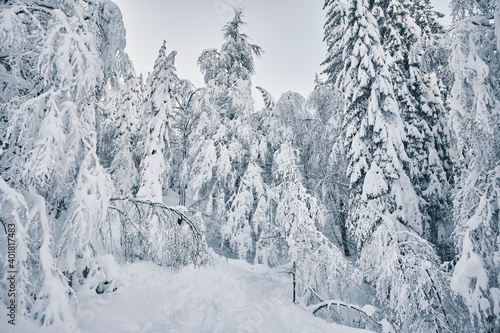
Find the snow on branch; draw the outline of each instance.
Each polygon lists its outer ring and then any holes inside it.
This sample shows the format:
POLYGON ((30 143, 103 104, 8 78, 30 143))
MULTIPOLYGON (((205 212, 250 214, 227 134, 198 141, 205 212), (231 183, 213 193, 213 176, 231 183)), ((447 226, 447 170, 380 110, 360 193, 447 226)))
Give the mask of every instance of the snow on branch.
POLYGON ((122 226, 121 239, 125 260, 150 260, 158 264, 177 268, 191 264, 199 266, 211 263, 208 249, 202 228, 201 218, 199 214, 193 214, 183 207, 171 207, 164 204, 143 199, 123 197, 110 198, 111 204, 110 209, 116 211, 120 216, 122 226))
POLYGON ((312 305, 308 306, 308 310, 310 310, 314 316, 319 310, 325 309, 330 310, 332 306, 336 306, 338 310, 340 307, 344 308, 349 311, 353 311, 357 313, 361 318, 363 323, 370 326, 370 328, 380 331, 384 325, 382 320, 376 318, 376 316, 381 316, 377 309, 371 306, 366 306, 361 308, 356 305, 346 303, 340 300, 328 300, 312 305))

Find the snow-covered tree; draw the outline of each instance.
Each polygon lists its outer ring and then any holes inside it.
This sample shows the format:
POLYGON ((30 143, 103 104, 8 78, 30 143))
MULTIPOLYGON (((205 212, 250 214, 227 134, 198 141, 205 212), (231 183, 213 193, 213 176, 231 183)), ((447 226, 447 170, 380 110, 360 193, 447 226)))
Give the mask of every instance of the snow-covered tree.
MULTIPOLYGON (((438 80, 435 73, 426 73, 421 70, 422 59, 426 45, 433 37, 430 28, 422 32, 414 18, 410 16, 411 10, 407 10, 400 1, 377 1, 374 11, 378 18, 382 44, 388 57, 389 68, 395 92, 395 96, 404 122, 406 135, 405 144, 405 150, 408 156, 408 161, 405 166, 414 188, 419 198, 419 207, 422 214, 423 233, 428 240, 437 245, 441 245, 448 240, 452 229, 451 223, 449 185, 448 181, 451 177, 450 145, 449 132, 444 120, 445 109, 443 100, 440 93, 438 80)), ((431 21, 438 27, 438 22, 433 22, 433 16, 420 11, 417 19, 431 21)), ((423 3, 414 3, 418 10, 423 11, 420 7, 423 3)), ((446 251, 443 247, 442 252, 446 251)))
POLYGON ((271 94, 266 90, 264 88, 257 86, 256 89, 260 91, 258 92, 261 92, 262 98, 263 98, 265 107, 269 110, 271 110, 273 109, 275 105, 275 101, 271 94))
POLYGON ((189 137, 196 123, 198 116, 194 107, 197 91, 192 83, 187 80, 178 80, 175 85, 172 94, 173 103, 172 108, 167 114, 168 136, 169 147, 167 149, 167 153, 166 160, 169 165, 167 176, 167 187, 177 193, 179 197, 179 205, 184 206, 186 203, 186 185, 181 176, 184 161, 186 160, 189 148, 189 137))
POLYGON ((144 141, 141 145, 145 148, 139 171, 139 186, 137 196, 143 198, 156 202, 162 202, 163 192, 167 167, 166 164, 166 149, 170 144, 168 141, 168 125, 167 114, 171 112, 172 106, 172 92, 177 80, 176 70, 174 63, 177 52, 173 51, 167 55, 166 48, 166 42, 164 41, 157 57, 150 81, 149 94, 145 100, 144 106, 145 110, 144 114, 146 118, 143 124, 144 141))
POLYGON ((380 225, 374 233, 371 241, 361 253, 359 260, 360 269, 367 273, 364 278, 375 287, 380 302, 390 308, 389 317, 400 332, 417 332, 469 330, 469 326, 463 320, 461 303, 453 294, 448 286, 448 278, 440 268, 440 261, 433 246, 414 232, 409 231, 397 222, 388 221, 380 225))
POLYGON ((121 241, 122 245, 121 252, 126 261, 150 261, 159 265, 177 268, 192 264, 199 266, 212 263, 205 237, 204 222, 199 212, 190 211, 183 207, 169 207, 162 203, 140 198, 134 198, 130 197, 117 197, 111 199, 112 204, 111 209, 118 213, 123 226, 121 241))
POLYGON ((243 11, 237 10, 233 19, 222 28, 223 36, 225 41, 220 50, 211 49, 203 51, 202 55, 198 58, 198 64, 205 78, 205 82, 212 89, 211 94, 216 102, 220 112, 230 119, 242 113, 246 113, 250 112, 252 103, 251 98, 251 77, 255 72, 254 61, 254 57, 259 57, 262 53, 262 49, 258 46, 250 43, 248 36, 240 31, 245 22, 243 22, 243 11))
POLYGON ((415 22, 419 27, 423 35, 440 34, 444 32, 444 28, 439 19, 444 16, 442 13, 438 12, 434 9, 430 0, 413 0, 409 1, 408 0, 404 1, 401 1, 402 3, 409 12, 410 16, 415 20, 415 22))
POLYGON ((232 85, 238 79, 246 81, 250 81, 251 77, 255 72, 254 61, 255 56, 259 57, 262 53, 262 50, 259 46, 249 43, 249 37, 245 34, 240 32, 241 27, 246 24, 243 20, 243 14, 242 10, 236 10, 233 20, 225 25, 222 30, 225 41, 219 53, 218 60, 217 73, 215 79, 221 84, 232 85))
POLYGON ((353 194, 351 216, 351 222, 360 244, 366 241, 380 220, 366 211, 364 207, 368 206, 392 216, 418 233, 422 232, 421 215, 418 208, 418 202, 408 177, 404 172, 402 164, 407 158, 404 148, 403 141, 405 136, 403 124, 395 97, 389 72, 380 40, 377 23, 371 13, 369 4, 365 1, 353 1, 349 10, 349 25, 346 31, 343 46, 345 61, 344 68, 339 74, 342 90, 346 101, 344 120, 346 131, 345 135, 349 161, 348 174, 353 194))
MULTIPOLYGON (((270 217, 269 211, 271 206, 269 200, 270 194, 270 190, 268 185, 264 183, 263 175, 263 171, 259 164, 258 160, 253 160, 247 166, 245 172, 242 176, 235 194, 227 213, 227 221, 221 228, 222 235, 231 248, 235 249, 239 256, 245 258, 250 255, 250 257, 257 256, 257 261, 268 258, 263 258, 265 255, 256 252, 255 248, 262 230, 269 221, 270 217)), ((265 260, 265 264, 269 263, 265 260)))
POLYGON ((11 187, 0 177, 0 202, 2 209, 0 216, 0 221, 5 229, 6 233, 1 235, 5 240, 4 244, 14 244, 15 250, 10 252, 15 253, 15 258, 4 258, 2 270, 4 274, 0 290, 6 294, 9 287, 4 285, 8 271, 17 271, 16 278, 16 313, 24 317, 39 320, 46 326, 60 324, 63 320, 67 323, 75 322, 70 304, 69 296, 72 292, 65 277, 57 268, 53 253, 53 240, 50 222, 45 206, 45 199, 33 192, 22 194, 11 187), (39 242, 39 246, 35 245, 39 242))
POLYGON ((303 142, 305 141, 304 135, 309 132, 310 124, 312 117, 311 113, 306 108, 306 99, 301 95, 290 91, 283 94, 279 99, 274 110, 275 113, 284 126, 293 129, 294 133, 293 137, 298 148, 301 147, 303 142))
POLYGON ((115 121, 114 140, 106 144, 113 148, 112 154, 113 158, 109 167, 109 172, 112 178, 116 191, 121 194, 133 193, 137 182, 137 170, 134 159, 134 148, 137 143, 137 134, 139 126, 139 119, 140 98, 139 85, 133 68, 130 63, 125 69, 124 78, 119 90, 121 99, 119 100, 114 117, 109 117, 115 121))
MULTIPOLYGON (((346 129, 344 133, 348 165, 347 171, 350 187, 349 223, 358 243, 359 261, 364 276, 375 288, 377 298, 394 316, 394 322, 402 331, 410 331, 416 327, 421 330, 426 329, 426 323, 430 321, 434 329, 449 329, 452 324, 436 321, 435 315, 426 312, 426 304, 434 303, 438 312, 446 313, 447 302, 435 302, 436 298, 426 291, 426 284, 419 284, 416 279, 405 278, 415 274, 411 265, 397 265, 390 251, 385 247, 387 243, 377 241, 380 233, 386 231, 391 235, 396 252, 407 244, 406 240, 393 236, 403 232, 418 238, 423 234, 425 227, 418 194, 406 170, 410 160, 404 148, 407 138, 402 114, 404 98, 411 98, 411 94, 406 94, 402 82, 408 67, 403 67, 405 59, 405 46, 402 42, 419 28, 409 20, 401 19, 409 14, 396 1, 373 1, 354 0, 349 2, 343 38, 337 42, 334 49, 342 51, 343 69, 329 72, 328 82, 337 82, 346 102, 343 118, 346 129), (398 298, 404 288, 424 296, 417 299, 410 299, 413 304, 408 310, 407 304, 389 301, 394 297, 398 298), (412 328, 409 318, 421 318, 412 328), (392 288, 378 288, 389 281, 392 288), (391 274, 382 274, 386 268, 391 274), (388 12, 395 15, 388 18, 388 12), (401 30, 407 34, 401 37, 401 30), (374 269, 381 274, 373 274, 374 269), (396 67, 399 61, 402 68, 396 67)), ((404 259, 412 262, 429 261, 432 274, 440 273, 439 261, 422 258, 422 248, 436 259, 433 246, 422 239, 422 243, 412 243, 409 250, 402 254, 404 259)), ((446 289, 445 280, 432 278, 427 280, 431 289, 446 289)), ((325 29, 326 35, 331 30, 325 29)))
POLYGON ((471 320, 475 326, 485 331, 493 331, 498 327, 500 319, 500 301, 498 261, 498 229, 500 198, 499 178, 500 153, 500 99, 498 79, 500 64, 495 26, 500 22, 492 21, 494 9, 498 10, 498 2, 488 1, 473 2, 469 1, 454 1, 453 6, 456 21, 450 63, 454 76, 454 82, 451 94, 451 107, 450 122, 457 140, 461 171, 460 180, 455 190, 454 203, 455 231, 457 243, 458 260, 453 273, 452 288, 463 297, 468 308, 471 320))
POLYGON ((322 72, 328 75, 326 83, 337 85, 336 78, 337 80, 337 74, 342 70, 343 64, 343 58, 341 46, 345 31, 347 22, 346 23, 348 8, 349 6, 347 1, 331 0, 326 0, 322 9, 326 12, 326 21, 324 25, 324 39, 323 39, 327 46, 327 55, 325 61, 321 64, 327 67, 322 72))
POLYGON ((344 102, 340 93, 330 83, 318 87, 308 96, 307 107, 314 116, 311 123, 309 133, 305 136, 306 140, 303 151, 308 153, 303 155, 304 165, 304 170, 307 175, 307 185, 309 190, 319 198, 326 209, 326 222, 322 232, 344 249, 344 253, 349 257, 350 251, 348 246, 347 215, 349 198, 348 191, 349 187, 345 172, 347 166, 346 153, 344 148, 342 132, 344 102))
POLYGON ((473 325, 487 331, 493 331, 498 326, 499 316, 498 307, 500 292, 498 285, 499 270, 497 262, 499 254, 498 247, 498 229, 500 194, 500 167, 496 166, 493 170, 480 171, 479 167, 467 172, 466 176, 460 183, 454 200, 457 223, 455 230, 457 241, 458 260, 455 266, 450 286, 463 297, 469 311, 470 319, 473 325))
POLYGON ((95 261, 91 259, 102 252, 103 243, 100 232, 106 216, 108 199, 112 186, 97 154, 97 119, 98 101, 102 95, 104 86, 111 74, 121 70, 122 63, 117 61, 125 52, 124 30, 120 10, 110 1, 83 2, 61 1, 11 1, 1 4, 2 25, 0 46, 2 57, 1 75, 7 99, 2 99, 0 107, 4 119, 0 157, 0 168, 3 181, 12 189, 24 197, 24 204, 20 197, 12 207, 19 219, 19 230, 25 229, 26 244, 40 244, 30 251, 29 258, 19 264, 39 276, 33 279, 28 295, 20 296, 31 300, 33 304, 24 315, 38 320, 45 325, 55 324, 63 320, 71 320, 70 299, 95 261))
POLYGON ((480 0, 476 1, 470 0, 452 0, 450 6, 452 10, 452 15, 455 20, 460 20, 465 17, 478 15, 482 16, 486 15, 490 15, 494 13, 496 6, 495 0, 480 0))
POLYGON ((273 199, 276 204, 275 226, 278 234, 284 241, 284 248, 280 250, 287 254, 288 258, 292 265, 292 270, 294 286, 294 301, 308 303, 318 295, 324 298, 340 298, 345 297, 349 284, 344 275, 349 275, 354 283, 355 275, 350 275, 349 266, 341 251, 333 244, 318 230, 318 226, 324 225, 325 221, 322 207, 318 202, 307 190, 303 183, 303 179, 298 167, 298 151, 292 148, 286 140, 278 146, 273 158, 273 176, 274 180, 273 193, 273 199))
POLYGON ((125 206, 117 208, 121 219, 127 221, 122 226, 122 242, 124 246, 123 251, 127 259, 134 259, 151 260, 160 264, 169 264, 165 256, 169 253, 173 255, 172 249, 156 251, 164 246, 171 246, 170 242, 177 234, 176 230, 165 216, 157 212, 155 204, 162 205, 166 182, 168 166, 166 162, 167 150, 170 146, 167 114, 171 114, 173 104, 172 100, 174 87, 178 80, 174 63, 177 52, 173 51, 167 55, 165 40, 159 51, 150 80, 143 106, 144 110, 144 119, 141 129, 142 136, 140 145, 143 151, 139 169, 137 199, 149 204, 140 209, 136 206, 129 207, 125 201, 125 206))
POLYGON ((257 46, 250 44, 248 36, 239 31, 243 24, 241 11, 236 11, 234 19, 223 27, 225 41, 220 50, 205 50, 199 58, 198 63, 208 85, 197 93, 193 106, 197 118, 188 139, 189 150, 183 165, 181 180, 186 186, 187 195, 195 200, 194 206, 212 216, 213 222, 208 227, 215 241, 225 244, 226 248, 242 257, 254 256, 254 244, 252 244, 252 217, 257 206, 263 184, 248 183, 250 178, 254 182, 262 180, 255 172, 259 173, 263 163, 258 161, 263 154, 250 152, 261 150, 264 140, 253 130, 251 122, 254 108, 251 96, 251 76, 255 71, 253 58, 261 54, 261 49, 257 46))

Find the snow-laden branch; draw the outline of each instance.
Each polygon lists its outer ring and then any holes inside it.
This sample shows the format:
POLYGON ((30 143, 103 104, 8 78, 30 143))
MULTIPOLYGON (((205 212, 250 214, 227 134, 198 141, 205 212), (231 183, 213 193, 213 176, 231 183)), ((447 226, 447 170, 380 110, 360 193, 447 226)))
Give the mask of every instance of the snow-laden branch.
POLYGON ((133 260, 137 259, 150 260, 161 265, 180 267, 188 264, 203 265, 211 262, 207 244, 204 237, 204 232, 201 228, 202 224, 195 221, 196 214, 189 218, 187 210, 183 211, 183 207, 172 207, 146 199, 126 197, 114 197, 109 200, 113 204, 109 207, 120 215, 122 222, 122 239, 124 243, 124 254, 126 258, 133 260))
MULTIPOLYGON (((153 202, 149 200, 126 198, 128 197, 117 197, 109 199, 111 202, 118 201, 127 201, 131 202, 135 204, 143 204, 158 208, 164 212, 168 212, 177 215, 180 219, 179 225, 183 221, 189 226, 196 238, 201 240, 203 237, 201 233, 197 227, 194 222, 178 209, 156 202, 153 202)), ((118 210, 119 212, 124 213, 118 210)))
POLYGON ((339 300, 328 300, 312 305, 308 305, 308 310, 312 312, 313 315, 317 313, 320 310, 324 308, 328 308, 331 306, 343 307, 349 310, 353 310, 357 312, 368 319, 376 325, 382 328, 383 324, 379 321, 374 318, 375 311, 370 311, 370 313, 359 307, 353 304, 349 304, 339 300))

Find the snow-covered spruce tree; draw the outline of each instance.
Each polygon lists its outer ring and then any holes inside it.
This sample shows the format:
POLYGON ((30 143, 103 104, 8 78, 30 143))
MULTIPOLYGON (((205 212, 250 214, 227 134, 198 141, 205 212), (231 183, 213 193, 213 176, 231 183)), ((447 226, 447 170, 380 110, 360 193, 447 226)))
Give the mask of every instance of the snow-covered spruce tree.
MULTIPOLYGON (((326 119, 325 113, 333 112, 329 108, 319 105, 315 107, 315 100, 328 90, 341 89, 341 83, 339 74, 342 70, 344 65, 343 41, 346 30, 349 6, 349 1, 325 0, 323 9, 326 13, 326 21, 324 25, 324 36, 323 40, 327 46, 327 56, 321 65, 326 66, 322 73, 327 75, 326 83, 332 88, 325 87, 321 90, 315 89, 311 96, 314 110, 322 113, 318 115, 323 122, 334 121, 328 126, 333 126, 329 143, 330 147, 321 153, 318 151, 312 155, 314 159, 323 159, 328 165, 324 179, 316 189, 321 189, 321 199, 334 218, 341 231, 343 248, 346 255, 350 254, 347 243, 348 236, 346 232, 348 204, 348 189, 344 185, 348 183, 346 175, 332 170, 347 170, 347 152, 344 146, 344 135, 340 135, 339 130, 333 130, 336 126, 341 131, 343 123, 344 105, 342 105, 339 111, 332 114, 330 119, 326 119)), ((317 148, 324 141, 314 141, 317 148)), ((315 163, 310 163, 308 167, 312 167, 315 163)))
POLYGON ((136 85, 134 71, 125 71, 129 79, 124 81, 122 102, 117 107, 117 136, 113 144, 117 144, 117 150, 109 171, 114 172, 133 171, 134 164, 130 141, 140 139, 135 150, 143 149, 139 167, 138 188, 134 198, 130 192, 133 181, 130 174, 123 178, 131 183, 121 185, 116 197, 111 198, 111 207, 121 222, 121 235, 119 252, 127 261, 146 260, 162 265, 176 268, 189 264, 202 265, 210 262, 204 235, 203 224, 199 215, 193 214, 182 207, 170 207, 163 204, 163 198, 168 188, 168 180, 177 174, 178 165, 171 165, 176 161, 171 152, 182 147, 182 137, 183 115, 176 113, 184 110, 187 102, 182 100, 183 93, 190 94, 195 92, 189 82, 178 79, 175 67, 176 50, 167 55, 165 41, 160 49, 153 71, 150 76, 142 109, 139 116, 134 108, 137 101, 137 92, 133 90, 136 85), (130 135, 138 125, 137 118, 143 118, 142 126, 135 138, 130 135), (133 86, 127 87, 127 83, 133 86))
POLYGON ((439 19, 444 16, 442 13, 438 12, 434 9, 430 0, 405 0, 401 2, 408 11, 410 15, 421 30, 422 35, 429 36, 436 34, 441 34, 444 32, 444 28, 439 19))
POLYGON ((342 70, 343 62, 342 48, 340 46, 344 37, 348 7, 348 1, 332 0, 325 0, 323 9, 326 13, 326 21, 324 25, 324 37, 323 41, 327 44, 327 55, 325 61, 321 64, 327 67, 321 72, 328 75, 326 83, 337 86, 336 78, 338 73, 342 70))
POLYGON ((262 54, 262 50, 258 45, 250 44, 248 36, 240 31, 245 22, 242 21, 243 13, 241 10, 237 10, 232 21, 226 24, 222 29, 225 42, 219 51, 214 49, 204 50, 198 60, 198 64, 204 76, 206 85, 211 89, 211 94, 222 114, 231 120, 238 113, 239 117, 242 113, 247 115, 254 108, 251 108, 251 76, 255 73, 254 62, 254 56, 258 57, 262 54))
MULTIPOLYGON (((356 276, 349 266, 341 251, 318 230, 318 226, 323 226, 325 222, 324 211, 318 201, 307 191, 298 166, 298 151, 291 146, 289 141, 285 139, 278 145, 278 149, 273 153, 273 200, 276 206, 275 225, 275 235, 283 239, 283 244, 274 243, 284 248, 276 248, 277 254, 287 255, 287 258, 292 265, 293 286, 294 290, 293 301, 307 304, 314 303, 324 299, 344 299, 348 291, 349 281, 345 276, 350 276, 351 282, 356 283, 356 276)), ((288 133, 289 137, 294 135, 288 133)))
POLYGON ((455 267, 451 285, 464 299, 469 311, 471 322, 483 331, 495 332, 500 324, 499 256, 500 170, 500 87, 497 79, 500 74, 500 59, 498 55, 498 33, 496 29, 500 23, 497 16, 492 22, 493 14, 500 9, 498 2, 488 1, 453 1, 453 11, 456 18, 450 63, 455 79, 451 94, 451 107, 450 122, 457 140, 461 171, 461 176, 456 188, 454 199, 455 231, 457 243, 458 260, 455 267))
POLYGON ((437 247, 438 253, 443 260, 450 260, 454 255, 453 245, 450 237, 453 227, 451 196, 451 189, 454 184, 454 160, 455 152, 451 132, 446 120, 445 96, 446 92, 442 87, 442 81, 435 72, 426 72, 421 70, 425 55, 421 53, 423 47, 433 42, 426 36, 422 36, 409 52, 410 70, 409 91, 416 102, 416 108, 413 113, 410 108, 403 113, 407 135, 406 150, 410 160, 408 166, 409 174, 417 194, 421 198, 420 207, 423 214, 424 232, 423 236, 437 247))
POLYGON ((189 148, 189 137, 196 123, 198 115, 195 111, 195 106, 196 94, 198 91, 190 81, 178 79, 174 86, 172 93, 172 107, 169 113, 167 113, 168 135, 169 146, 167 148, 166 161, 169 166, 167 174, 167 188, 178 194, 179 198, 179 205, 186 206, 186 185, 182 180, 181 175, 184 161, 186 160, 189 148))
POLYGON ((123 82, 119 86, 120 99, 117 103, 114 116, 109 118, 114 121, 113 141, 107 143, 112 149, 111 153, 112 159, 108 169, 114 184, 117 193, 122 194, 135 193, 138 173, 134 157, 134 147, 137 145, 139 124, 139 111, 141 99, 138 80, 135 74, 132 64, 128 63, 123 74, 123 82))
POLYGON ((251 126, 253 107, 251 95, 251 76, 254 72, 254 56, 260 56, 261 50, 258 46, 250 44, 248 36, 240 32, 242 24, 242 11, 236 11, 234 19, 223 27, 225 41, 220 50, 205 50, 199 58, 198 63, 205 78, 206 87, 198 93, 195 102, 197 121, 189 138, 190 146, 182 173, 182 180, 187 186, 187 195, 195 200, 194 206, 211 215, 213 223, 208 224, 214 242, 222 244, 225 249, 241 257, 254 256, 254 248, 252 232, 254 223, 252 219, 253 214, 258 205, 259 198, 255 190, 264 188, 262 184, 248 184, 248 178, 255 182, 262 178, 255 174, 262 162, 257 162, 262 154, 251 152, 253 146, 259 152, 262 141, 251 126))
MULTIPOLYGON (((432 38, 429 27, 424 34, 403 4, 398 1, 377 1, 373 11, 378 20, 382 44, 387 54, 389 67, 397 101, 405 126, 406 139, 405 144, 405 149, 408 156, 408 162, 405 166, 414 188, 419 198, 419 206, 422 213, 423 234, 427 240, 440 247, 441 253, 449 259, 453 254, 449 250, 452 246, 449 242, 452 227, 450 205, 449 185, 448 180, 451 176, 450 146, 449 133, 444 118, 445 110, 438 86, 438 79, 434 73, 424 73, 421 69, 423 50, 428 41, 432 38), (443 245, 447 242, 448 251, 443 245)), ((419 13, 419 19, 433 22, 431 14, 419 13), (425 20, 427 14, 430 18, 425 20)))
POLYGON ((162 202, 163 192, 167 167, 165 161, 166 149, 169 145, 168 139, 167 120, 167 114, 171 112, 172 106, 172 93, 174 86, 178 80, 174 63, 177 52, 173 51, 167 55, 166 48, 166 42, 164 41, 157 58, 151 76, 149 91, 149 95, 146 97, 144 105, 145 110, 144 115, 145 118, 141 132, 145 133, 143 145, 144 149, 143 157, 140 165, 139 176, 139 186, 137 197, 144 198, 156 202, 162 202))
POLYGON ((96 113, 98 101, 110 72, 119 71, 116 56, 122 54, 124 46, 124 30, 119 9, 109 1, 84 2, 52 1, 41 3, 37 1, 10 1, 1 5, 2 20, 0 50, 2 57, 1 76, 4 81, 2 87, 9 97, 0 104, 1 113, 6 121, 1 141, 0 165, 3 194, 16 193, 16 199, 9 204, 8 215, 17 217, 16 224, 23 238, 20 242, 27 250, 18 265, 28 276, 29 293, 21 296, 26 306, 25 316, 38 320, 45 325, 72 320, 70 302, 79 284, 95 266, 94 256, 103 252, 100 229, 106 216, 109 178, 100 164, 97 154, 96 113))
POLYGON ((343 43, 345 62, 343 70, 339 73, 342 91, 346 100, 344 123, 347 129, 345 134, 349 160, 348 173, 354 198, 350 219, 360 246, 364 243, 380 222, 380 218, 375 215, 371 216, 370 210, 386 212, 420 234, 422 230, 421 217, 415 193, 401 163, 407 159, 403 143, 405 134, 397 103, 395 99, 389 71, 380 41, 377 24, 366 1, 352 1, 349 11, 349 24, 343 43))
MULTIPOLYGON (((172 90, 177 81, 174 63, 176 50, 167 55, 166 44, 165 40, 159 51, 147 89, 148 93, 144 101, 144 118, 141 129, 143 143, 139 145, 144 149, 139 167, 138 188, 136 197, 147 202, 162 204, 167 170, 166 159, 166 150, 169 145, 168 138, 168 132, 167 113, 171 113, 172 105, 172 90)), ((151 208, 146 208, 145 213, 140 210, 132 212, 140 215, 130 218, 130 223, 123 223, 122 238, 122 243, 127 244, 123 247, 126 259, 132 259, 152 260, 162 264, 162 257, 168 253, 161 253, 157 250, 164 241, 163 236, 171 229, 171 225, 162 220, 162 216, 158 214, 151 208), (141 213, 147 214, 141 218, 141 213)), ((121 218, 127 220, 127 212, 121 211, 121 218)), ((130 209, 126 204, 122 209, 130 209)))
MULTIPOLYGON (((268 157, 265 164, 258 174, 262 177, 267 188, 264 206, 267 212, 257 207, 252 221, 256 221, 256 216, 262 216, 258 224, 254 224, 256 244, 256 260, 270 265, 285 264, 290 266, 289 272, 292 278, 293 302, 311 306, 311 310, 319 315, 328 304, 340 304, 348 298, 352 287, 356 283, 357 271, 349 265, 336 245, 327 238, 320 230, 327 230, 324 206, 307 189, 303 163, 301 155, 301 144, 307 142, 296 126, 300 127, 307 113, 305 109, 305 99, 297 93, 288 92, 282 95, 273 109, 265 108, 257 117, 261 124, 255 126, 264 137, 267 148, 263 150, 268 157)), ((339 315, 338 320, 346 319, 339 315)))
POLYGON ((345 172, 346 168, 346 156, 341 134, 342 130, 342 121, 344 103, 341 94, 330 84, 317 86, 307 99, 307 108, 313 111, 309 133, 305 137, 306 141, 303 150, 309 152, 303 156, 304 169, 307 174, 307 187, 320 200, 326 209, 326 221, 323 233, 342 247, 346 256, 350 255, 348 244, 348 235, 346 227, 348 204, 348 183, 345 172))
POLYGON ((394 324, 403 331, 434 329, 449 329, 451 324, 446 309, 447 303, 442 300, 448 297, 447 292, 440 292, 446 285, 446 281, 439 277, 439 261, 431 261, 426 258, 426 253, 435 253, 432 245, 423 239, 417 244, 408 242, 401 235, 405 233, 416 237, 423 232, 422 214, 419 207, 419 198, 404 168, 408 160, 404 145, 405 137, 404 126, 387 59, 380 34, 381 30, 377 20, 377 3, 363 0, 352 0, 347 14, 344 38, 339 41, 345 66, 338 72, 329 72, 329 82, 337 82, 346 100, 344 120, 348 165, 347 171, 351 190, 349 218, 350 227, 358 241, 359 263, 366 280, 374 286, 378 300, 393 316, 394 324), (402 265, 392 259, 394 253, 389 247, 400 249, 403 245, 412 248, 402 254, 406 260, 417 262, 429 262, 429 274, 420 274, 421 280, 409 279, 405 277, 415 275, 418 268, 411 265, 402 265), (408 297, 413 305, 409 310, 405 302, 393 302, 392 299, 401 300, 401 296, 408 297), (389 234, 391 242, 379 241, 381 234, 389 234), (380 288, 381 285, 390 285, 390 288, 380 288))

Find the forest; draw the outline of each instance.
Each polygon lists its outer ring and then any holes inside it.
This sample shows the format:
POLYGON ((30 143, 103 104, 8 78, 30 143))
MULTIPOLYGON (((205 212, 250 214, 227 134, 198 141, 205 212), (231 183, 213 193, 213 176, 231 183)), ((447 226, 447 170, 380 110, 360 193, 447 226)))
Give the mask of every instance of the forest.
POLYGON ((137 75, 127 53, 124 23, 119 7, 110 0, 0 0, 0 292, 3 310, 0 328, 16 329, 10 320, 23 320, 49 331, 68 323, 78 326, 76 310, 90 289, 95 295, 114 294, 125 288, 118 268, 147 262, 167 268, 173 274, 202 274, 223 260, 241 260, 251 266, 284 271, 289 304, 328 322, 380 332, 500 332, 500 52, 500 0, 451 0, 453 26, 445 28, 428 0, 324 0, 324 41, 327 47, 322 73, 316 75, 314 90, 307 96, 288 91, 276 99, 263 87, 256 87, 262 95, 252 96, 252 75, 256 73, 255 59, 266 55, 245 33, 244 11, 235 8, 234 18, 222 27, 223 44, 201 52, 197 64, 206 84, 199 88, 177 74, 175 63, 177 52, 168 48, 168 40, 161 45, 152 71, 145 77, 137 75), (256 98, 264 101, 263 108, 255 108, 256 98))

